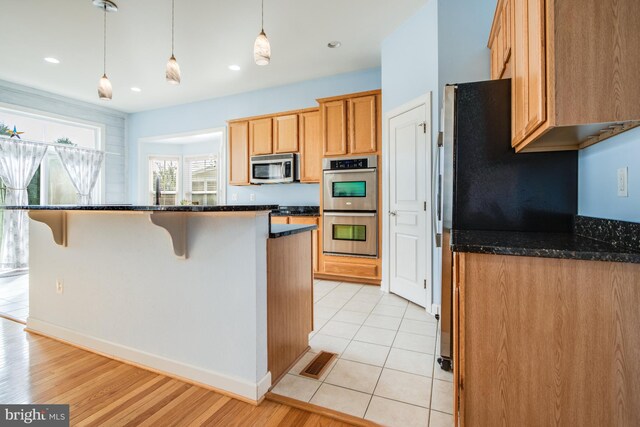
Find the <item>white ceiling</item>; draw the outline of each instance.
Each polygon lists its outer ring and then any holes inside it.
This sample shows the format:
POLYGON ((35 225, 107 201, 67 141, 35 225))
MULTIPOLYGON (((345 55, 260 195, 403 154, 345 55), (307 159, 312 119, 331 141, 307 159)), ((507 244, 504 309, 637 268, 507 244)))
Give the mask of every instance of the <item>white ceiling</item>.
POLYGON ((252 55, 253 43, 260 30, 260 0, 176 0, 176 42, 175 53, 182 70, 182 85, 168 86, 164 80, 164 69, 171 48, 171 0, 116 0, 120 11, 108 15, 108 42, 107 73, 112 83, 114 94, 111 103, 97 99, 97 84, 102 72, 102 12, 93 6, 91 0, 0 0, 0 9, 4 18, 0 48, 0 79, 9 81, 130 112, 163 107, 379 66, 381 40, 429 0, 265 0, 265 30, 272 46, 272 63, 264 68, 254 65, 252 55), (337 39, 343 43, 339 49, 328 49, 326 43, 337 39), (55 66, 42 60, 50 55, 62 62, 55 66), (243 69, 237 73, 227 68, 232 64, 240 65, 243 69), (142 93, 131 92, 131 86, 141 87, 142 93))

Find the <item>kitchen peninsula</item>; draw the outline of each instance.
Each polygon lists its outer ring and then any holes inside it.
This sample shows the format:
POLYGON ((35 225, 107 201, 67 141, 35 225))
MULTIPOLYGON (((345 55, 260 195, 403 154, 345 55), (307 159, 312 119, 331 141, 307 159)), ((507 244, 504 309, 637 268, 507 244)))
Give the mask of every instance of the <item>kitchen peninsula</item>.
POLYGON ((268 205, 238 206, 29 206, 8 208, 28 210, 30 220, 30 312, 27 324, 28 331, 59 339, 80 347, 208 387, 253 403, 258 403, 273 383, 308 348, 308 336, 312 328, 312 256, 311 232, 316 226, 270 226, 269 215, 277 206, 268 205))

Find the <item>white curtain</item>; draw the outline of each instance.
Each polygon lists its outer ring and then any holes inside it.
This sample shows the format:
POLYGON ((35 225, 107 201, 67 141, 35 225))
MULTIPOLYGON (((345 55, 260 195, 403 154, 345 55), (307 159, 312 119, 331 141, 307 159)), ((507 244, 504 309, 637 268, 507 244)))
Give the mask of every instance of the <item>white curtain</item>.
MULTIPOLYGON (((28 197, 27 188, 42 160, 47 150, 47 145, 14 139, 0 138, 0 177, 7 189, 5 205, 10 206, 28 205, 28 197)), ((26 268, 28 264, 28 223, 27 212, 23 210, 5 210, 3 217, 3 237, 0 252, 0 266, 4 268, 26 268)))
POLYGON ((55 146, 55 149, 77 192, 79 205, 89 205, 92 201, 91 193, 98 179, 104 158, 104 152, 67 146, 55 146))

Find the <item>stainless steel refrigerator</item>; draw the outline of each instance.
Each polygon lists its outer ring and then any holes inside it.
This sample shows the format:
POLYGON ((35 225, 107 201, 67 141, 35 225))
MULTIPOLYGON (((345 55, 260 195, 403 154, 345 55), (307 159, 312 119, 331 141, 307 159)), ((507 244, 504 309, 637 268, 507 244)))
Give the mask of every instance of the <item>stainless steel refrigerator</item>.
POLYGON ((441 144, 437 158, 442 159, 441 172, 442 215, 440 226, 442 233, 442 254, 440 334, 441 338, 439 363, 442 369, 451 370, 453 334, 452 304, 453 300, 451 230, 571 232, 573 216, 577 213, 577 183, 578 157, 576 151, 563 151, 544 153, 516 153, 511 146, 511 79, 447 85, 444 91, 441 144))

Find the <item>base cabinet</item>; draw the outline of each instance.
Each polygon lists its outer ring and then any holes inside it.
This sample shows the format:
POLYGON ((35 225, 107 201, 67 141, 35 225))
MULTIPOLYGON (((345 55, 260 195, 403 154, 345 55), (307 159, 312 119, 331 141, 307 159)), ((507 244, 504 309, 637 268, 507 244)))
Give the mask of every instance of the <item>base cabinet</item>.
POLYGON ((321 252, 320 243, 321 229, 322 223, 319 216, 313 216, 309 217, 305 216, 290 216, 288 224, 303 224, 316 225, 318 228, 312 231, 312 261, 314 274, 318 272, 319 264, 319 255, 321 252))
POLYGON ((267 330, 268 368, 271 373, 273 385, 286 374, 293 364, 308 348, 308 338, 313 328, 313 284, 311 260, 311 234, 307 232, 283 237, 267 239, 267 330))
POLYGON ((332 256, 324 255, 323 272, 325 274, 339 276, 343 278, 348 278, 354 281, 367 280, 379 281, 380 276, 379 271, 379 264, 377 259, 350 257, 332 256))
POLYGON ((454 257, 455 290, 454 311, 454 376, 456 384, 455 411, 460 425, 477 426, 640 426, 640 335, 638 329, 640 322, 640 265, 634 264, 494 255, 457 253, 454 257))
POLYGON ((271 216, 271 224, 303 224, 316 225, 318 228, 312 231, 312 239, 311 243, 312 249, 312 264, 314 273, 318 273, 320 264, 319 258, 321 253, 322 253, 321 232, 322 221, 320 216, 271 216))

